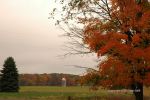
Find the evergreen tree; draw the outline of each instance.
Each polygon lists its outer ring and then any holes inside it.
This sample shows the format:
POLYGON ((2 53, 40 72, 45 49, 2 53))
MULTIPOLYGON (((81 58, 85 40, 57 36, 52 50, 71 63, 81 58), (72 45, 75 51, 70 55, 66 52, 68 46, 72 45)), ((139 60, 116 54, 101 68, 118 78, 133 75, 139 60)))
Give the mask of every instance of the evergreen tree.
POLYGON ((1 83, 1 90, 0 88, 1 92, 18 92, 19 88, 19 82, 18 78, 19 76, 16 66, 15 62, 13 58, 14 57, 8 57, 5 61, 3 67, 2 72, 1 70, 2 75, 1 76, 1 81, 0 79, 1 83))

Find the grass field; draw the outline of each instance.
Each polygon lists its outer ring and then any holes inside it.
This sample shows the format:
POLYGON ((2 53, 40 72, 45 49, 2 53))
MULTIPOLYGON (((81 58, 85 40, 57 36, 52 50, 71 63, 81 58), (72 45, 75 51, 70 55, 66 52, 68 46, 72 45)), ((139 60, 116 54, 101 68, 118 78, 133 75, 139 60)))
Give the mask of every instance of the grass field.
MULTIPOLYGON (((20 88, 20 92, 18 93, 0 93, 0 100, 126 100, 131 99, 129 100, 134 100, 134 97, 132 93, 114 93, 107 91, 109 90, 100 89, 97 91, 92 91, 87 87, 60 87, 42 86, 24 86, 20 88)), ((144 89, 144 93, 145 99, 143 100, 150 100, 150 88, 146 88, 144 89)))

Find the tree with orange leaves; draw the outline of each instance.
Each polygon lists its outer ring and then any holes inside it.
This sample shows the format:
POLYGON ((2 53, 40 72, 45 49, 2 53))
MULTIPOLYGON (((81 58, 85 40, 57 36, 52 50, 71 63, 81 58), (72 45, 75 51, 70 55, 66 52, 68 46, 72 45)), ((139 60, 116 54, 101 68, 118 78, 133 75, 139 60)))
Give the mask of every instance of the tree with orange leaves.
MULTIPOLYGON (((133 89, 133 93, 135 94, 136 100, 143 100, 143 85, 149 86, 150 84, 150 27, 150 3, 146 0, 72 0, 67 3, 63 0, 62 1, 62 5, 64 3, 63 10, 67 12, 62 15, 63 22, 69 23, 69 21, 74 19, 76 25, 82 24, 85 27, 82 27, 82 31, 79 33, 82 38, 81 39, 84 45, 92 52, 96 53, 99 58, 105 55, 106 59, 99 63, 98 68, 99 68, 98 73, 101 79, 97 84, 104 86, 102 87, 110 88, 118 86, 122 86, 124 87, 133 89)), ((71 32, 69 35, 67 34, 68 37, 73 38, 75 35, 71 32)), ((87 74, 87 78, 90 77, 90 74, 87 74)), ((79 37, 74 37, 77 38, 79 37)))

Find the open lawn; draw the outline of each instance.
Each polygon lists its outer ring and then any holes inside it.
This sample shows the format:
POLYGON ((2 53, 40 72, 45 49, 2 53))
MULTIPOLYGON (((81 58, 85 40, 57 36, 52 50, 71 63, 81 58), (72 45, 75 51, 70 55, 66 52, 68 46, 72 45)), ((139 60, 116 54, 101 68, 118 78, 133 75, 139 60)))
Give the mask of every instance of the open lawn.
MULTIPOLYGON (((107 90, 101 89, 100 89, 97 91, 92 91, 87 87, 79 87, 81 86, 75 87, 61 87, 43 86, 24 86, 20 88, 20 92, 18 93, 0 93, 0 100, 126 100, 131 99, 129 100, 134 100, 134 97, 132 93, 131 92, 127 93, 123 93, 111 92, 107 90)), ((150 88, 144 88, 144 93, 145 99, 143 100, 150 100, 150 88)))

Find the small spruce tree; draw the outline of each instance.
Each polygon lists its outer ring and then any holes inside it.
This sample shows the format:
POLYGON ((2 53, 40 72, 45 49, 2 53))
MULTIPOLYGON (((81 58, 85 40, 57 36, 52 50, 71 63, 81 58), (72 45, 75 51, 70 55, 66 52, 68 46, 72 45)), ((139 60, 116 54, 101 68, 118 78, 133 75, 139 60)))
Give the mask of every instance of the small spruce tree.
POLYGON ((17 70, 15 62, 13 58, 14 57, 9 57, 5 60, 2 71, 1 72, 1 78, 0 82, 1 80, 0 88, 1 92, 18 92, 19 88, 19 78, 18 80, 19 75, 17 70))

